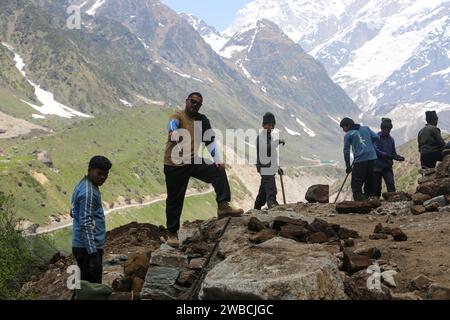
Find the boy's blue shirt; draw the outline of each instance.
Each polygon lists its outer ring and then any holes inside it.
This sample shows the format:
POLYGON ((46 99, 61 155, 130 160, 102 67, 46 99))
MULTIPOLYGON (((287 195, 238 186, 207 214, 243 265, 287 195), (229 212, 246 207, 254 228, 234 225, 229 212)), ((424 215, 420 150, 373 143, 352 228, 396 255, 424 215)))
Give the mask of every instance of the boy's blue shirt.
POLYGON ((101 194, 99 188, 93 184, 85 176, 78 184, 75 188, 72 197, 72 207, 71 214, 73 218, 73 236, 72 247, 77 248, 85 248, 88 252, 90 254, 97 252, 97 249, 104 249, 106 234, 104 211, 102 205, 101 194))
POLYGON ((377 159, 377 155, 375 149, 373 141, 379 141, 380 137, 368 127, 365 126, 355 125, 346 134, 344 138, 344 157, 347 167, 351 167, 350 158, 350 149, 351 147, 353 152, 354 158, 354 163, 358 163, 377 159))

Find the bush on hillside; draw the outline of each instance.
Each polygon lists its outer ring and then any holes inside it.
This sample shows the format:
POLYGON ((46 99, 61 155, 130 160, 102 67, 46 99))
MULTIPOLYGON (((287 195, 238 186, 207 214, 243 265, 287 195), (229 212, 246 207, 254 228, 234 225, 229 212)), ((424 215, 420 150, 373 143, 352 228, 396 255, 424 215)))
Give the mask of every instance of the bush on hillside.
POLYGON ((34 265, 34 260, 27 244, 26 240, 20 232, 16 230, 17 220, 14 213, 13 202, 12 197, 0 193, 0 300, 26 298, 20 292, 21 285, 27 277, 28 273, 34 265))

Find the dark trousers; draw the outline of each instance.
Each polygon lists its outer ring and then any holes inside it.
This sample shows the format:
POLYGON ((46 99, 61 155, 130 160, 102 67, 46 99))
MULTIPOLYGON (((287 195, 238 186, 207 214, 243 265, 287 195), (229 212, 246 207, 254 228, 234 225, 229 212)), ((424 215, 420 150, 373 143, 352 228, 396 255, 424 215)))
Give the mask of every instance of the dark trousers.
POLYGON ((353 195, 355 201, 360 201, 368 198, 374 196, 374 166, 375 160, 366 161, 353 164, 352 175, 352 179, 351 184, 353 195), (364 193, 362 192, 364 187, 364 193))
POLYGON ((100 265, 96 265, 93 269, 96 271, 93 271, 89 265, 90 263, 90 258, 88 253, 85 248, 72 248, 72 252, 77 262, 78 267, 80 268, 81 274, 81 280, 87 281, 91 283, 95 283, 102 284, 103 264, 103 250, 97 248, 97 254, 101 258, 97 259, 97 260, 100 265))
POLYGON ((275 175, 261 175, 261 181, 259 190, 258 195, 256 199, 254 207, 259 210, 267 203, 269 207, 273 206, 273 205, 277 204, 277 190, 275 178, 275 175))
POLYGON ((217 203, 228 202, 231 200, 231 192, 226 172, 220 170, 213 164, 188 164, 190 165, 178 166, 164 166, 164 171, 167 191, 166 208, 167 231, 174 233, 180 229, 180 220, 186 191, 190 177, 193 177, 206 183, 212 184, 216 193, 216 199, 217 203))
POLYGON ((382 189, 382 184, 383 178, 387 188, 387 192, 396 192, 396 188, 395 183, 393 169, 392 167, 388 167, 386 168, 375 168, 374 175, 374 179, 375 183, 374 186, 375 190, 375 194, 376 196, 381 197, 382 189))
POLYGON ((431 153, 422 153, 421 156, 421 165, 423 169, 428 169, 435 168, 438 161, 442 161, 442 159, 443 157, 441 152, 435 152, 431 153))

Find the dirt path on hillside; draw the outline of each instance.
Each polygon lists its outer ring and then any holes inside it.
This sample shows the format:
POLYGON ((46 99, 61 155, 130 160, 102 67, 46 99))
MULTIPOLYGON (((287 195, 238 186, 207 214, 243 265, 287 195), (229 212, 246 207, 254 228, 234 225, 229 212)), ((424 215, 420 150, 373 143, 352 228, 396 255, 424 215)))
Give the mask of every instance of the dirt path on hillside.
MULTIPOLYGON (((133 204, 121 206, 111 209, 105 211, 105 216, 106 216, 112 213, 130 209, 134 209, 146 207, 151 205, 165 200, 167 196, 166 194, 162 194, 151 199, 145 202, 137 204, 133 204)), ((54 223, 50 225, 43 227, 39 227, 36 232, 35 235, 47 234, 59 230, 72 226, 72 219, 70 222, 66 222, 54 223)), ((197 196, 205 195, 210 193, 214 191, 211 187, 208 190, 200 192, 196 191, 188 191, 186 195, 187 198, 197 196)))

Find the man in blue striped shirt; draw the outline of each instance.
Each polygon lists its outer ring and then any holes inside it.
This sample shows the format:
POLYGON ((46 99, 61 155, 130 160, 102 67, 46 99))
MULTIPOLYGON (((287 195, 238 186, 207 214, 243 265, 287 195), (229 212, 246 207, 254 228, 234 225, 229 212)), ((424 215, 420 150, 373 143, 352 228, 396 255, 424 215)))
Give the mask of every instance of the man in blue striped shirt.
POLYGON ((106 236, 105 219, 99 187, 103 185, 108 177, 109 171, 112 166, 111 162, 106 158, 101 156, 91 158, 88 169, 88 173, 77 185, 72 196, 72 204, 71 215, 73 219, 73 232, 72 251, 74 256, 81 271, 81 280, 85 280, 93 283, 102 283, 102 268, 103 252, 106 236))

